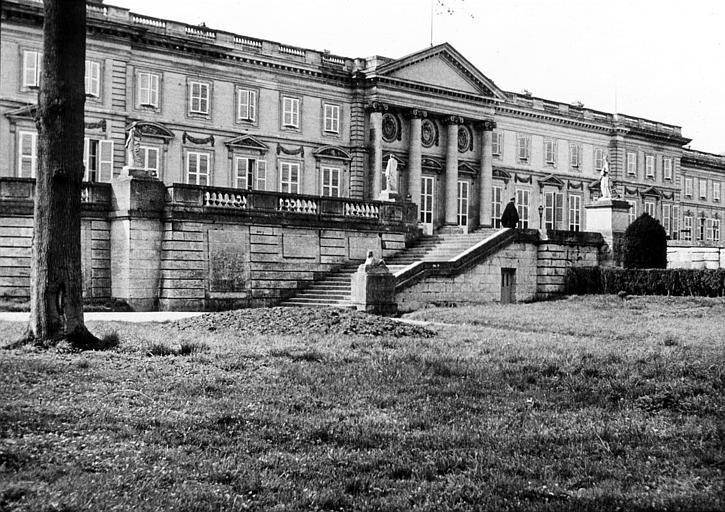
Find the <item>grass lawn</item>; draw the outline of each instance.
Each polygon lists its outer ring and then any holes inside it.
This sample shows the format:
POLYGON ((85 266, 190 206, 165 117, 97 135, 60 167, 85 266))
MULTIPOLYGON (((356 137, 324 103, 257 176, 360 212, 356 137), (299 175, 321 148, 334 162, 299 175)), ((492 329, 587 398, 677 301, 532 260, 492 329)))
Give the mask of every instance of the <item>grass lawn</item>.
MULTIPOLYGON (((114 351, 77 353, 27 348, 0 351, 0 511, 161 510, 193 511, 374 510, 623 510, 725 510, 725 299, 715 299, 597 296, 531 304, 424 310, 409 317, 433 321, 437 336, 428 338, 332 334, 301 336, 238 334, 224 328, 177 329, 173 324, 88 323, 95 335, 117 332, 121 343, 114 351)), ((24 325, 0 322, 0 341, 18 338, 24 325)))

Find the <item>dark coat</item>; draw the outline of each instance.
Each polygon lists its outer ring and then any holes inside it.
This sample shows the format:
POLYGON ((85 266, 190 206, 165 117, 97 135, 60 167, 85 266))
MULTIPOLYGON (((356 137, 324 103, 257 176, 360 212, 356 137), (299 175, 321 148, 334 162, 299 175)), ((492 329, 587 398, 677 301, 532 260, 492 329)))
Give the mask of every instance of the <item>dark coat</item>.
POLYGON ((519 216, 514 202, 509 202, 505 208, 503 213, 501 217, 501 223, 503 227, 510 228, 515 228, 519 221, 519 216))

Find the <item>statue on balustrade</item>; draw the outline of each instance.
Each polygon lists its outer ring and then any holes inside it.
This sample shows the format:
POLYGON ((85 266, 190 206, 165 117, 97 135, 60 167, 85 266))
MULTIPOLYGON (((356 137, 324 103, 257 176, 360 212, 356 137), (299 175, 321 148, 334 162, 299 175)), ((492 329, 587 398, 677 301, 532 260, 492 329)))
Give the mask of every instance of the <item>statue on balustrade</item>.
POLYGON ((141 135, 136 123, 135 121, 130 126, 125 144, 126 152, 126 163, 127 167, 134 169, 142 166, 140 151, 140 145, 141 135))
POLYGON ((600 174, 600 188, 601 194, 600 199, 612 199, 612 193, 610 173, 609 162, 608 156, 605 156, 602 168, 600 174))

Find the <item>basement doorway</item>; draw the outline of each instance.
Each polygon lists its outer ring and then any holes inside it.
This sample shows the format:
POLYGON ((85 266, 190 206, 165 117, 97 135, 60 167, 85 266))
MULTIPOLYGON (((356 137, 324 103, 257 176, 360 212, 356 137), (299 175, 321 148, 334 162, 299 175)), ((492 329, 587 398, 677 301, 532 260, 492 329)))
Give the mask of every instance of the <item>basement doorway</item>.
POLYGON ((501 268, 501 304, 510 304, 516 302, 515 292, 516 272, 516 268, 501 268))

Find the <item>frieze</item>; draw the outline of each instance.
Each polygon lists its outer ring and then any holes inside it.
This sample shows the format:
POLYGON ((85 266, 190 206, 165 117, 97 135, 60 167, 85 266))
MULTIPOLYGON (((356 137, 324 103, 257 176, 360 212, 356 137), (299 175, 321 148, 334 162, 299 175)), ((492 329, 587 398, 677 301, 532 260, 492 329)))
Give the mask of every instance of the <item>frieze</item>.
POLYGON ((304 147, 302 146, 296 149, 288 149, 284 147, 280 144, 278 142, 277 147, 277 155, 284 153, 286 155, 298 155, 302 157, 304 157, 304 147))
POLYGON ((196 137, 189 135, 185 130, 182 135, 182 143, 190 142, 194 144, 202 145, 209 144, 213 146, 215 142, 214 136, 210 135, 206 137, 196 137))
POLYGON ((107 126, 106 121, 105 119, 95 122, 85 122, 85 129, 92 130, 100 130, 105 131, 107 126))

